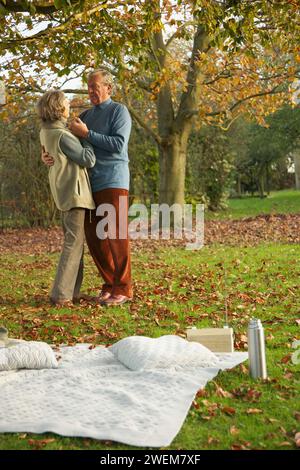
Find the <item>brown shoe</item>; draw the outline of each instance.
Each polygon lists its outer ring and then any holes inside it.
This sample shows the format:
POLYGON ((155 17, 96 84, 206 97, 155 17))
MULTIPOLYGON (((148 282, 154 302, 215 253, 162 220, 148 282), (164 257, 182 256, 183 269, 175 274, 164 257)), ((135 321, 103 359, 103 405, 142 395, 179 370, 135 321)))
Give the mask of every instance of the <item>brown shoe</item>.
POLYGON ((120 295, 112 295, 106 300, 102 302, 103 305, 110 306, 120 305, 128 301, 130 301, 133 299, 124 295, 118 294, 120 295))
POLYGON ((107 292, 103 291, 105 292, 100 292, 99 294, 98 301, 101 303, 107 300, 111 297, 111 292, 105 291, 107 292))

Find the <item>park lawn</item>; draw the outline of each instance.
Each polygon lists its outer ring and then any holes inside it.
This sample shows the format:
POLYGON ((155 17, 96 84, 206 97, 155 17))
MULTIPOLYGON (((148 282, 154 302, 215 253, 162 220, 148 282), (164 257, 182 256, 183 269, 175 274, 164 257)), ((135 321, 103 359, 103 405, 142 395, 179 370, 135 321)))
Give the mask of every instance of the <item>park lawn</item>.
POLYGON ((272 191, 269 196, 262 199, 257 196, 244 196, 240 198, 227 199, 227 209, 216 212, 206 211, 206 219, 237 219, 247 217, 254 217, 258 215, 271 214, 289 214, 300 213, 300 190, 289 189, 288 190, 272 191))
MULTIPOLYGON (((218 245, 206 246, 197 252, 161 244, 134 250, 132 260, 135 297, 134 302, 115 308, 108 308, 85 304, 67 308, 51 307, 46 300, 59 254, 35 255, 2 255, 0 274, 0 324, 4 324, 13 336, 59 344, 64 343, 88 342, 96 344, 110 344, 124 337, 135 334, 157 337, 164 334, 183 334, 187 326, 222 326, 224 321, 224 303, 227 296, 230 324, 234 329, 236 350, 245 350, 247 327, 250 317, 255 316, 262 320, 265 327, 269 381, 256 381, 249 377, 247 362, 230 371, 222 372, 197 396, 179 433, 167 449, 295 449, 294 436, 300 429, 300 366, 291 362, 291 344, 299 335, 300 304, 298 291, 300 246, 296 245, 263 244, 255 247, 230 247, 218 245)), ((0 449, 138 449, 124 444, 79 438, 66 438, 50 433, 41 435, 26 433, 0 434, 0 449)), ((83 292, 94 293, 99 281, 91 258, 86 255, 86 273, 83 292)))

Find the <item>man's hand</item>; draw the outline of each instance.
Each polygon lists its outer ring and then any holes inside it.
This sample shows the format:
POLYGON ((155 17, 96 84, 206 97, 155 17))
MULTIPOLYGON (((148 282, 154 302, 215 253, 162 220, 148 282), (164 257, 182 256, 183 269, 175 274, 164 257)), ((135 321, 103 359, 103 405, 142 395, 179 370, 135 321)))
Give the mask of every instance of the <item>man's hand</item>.
POLYGON ((44 161, 42 162, 48 166, 50 166, 54 165, 54 158, 47 152, 46 151, 44 146, 42 146, 41 160, 44 161))
POLYGON ((80 118, 77 117, 71 121, 68 127, 74 135, 80 138, 87 138, 89 130, 86 125, 86 124, 82 122, 80 118))

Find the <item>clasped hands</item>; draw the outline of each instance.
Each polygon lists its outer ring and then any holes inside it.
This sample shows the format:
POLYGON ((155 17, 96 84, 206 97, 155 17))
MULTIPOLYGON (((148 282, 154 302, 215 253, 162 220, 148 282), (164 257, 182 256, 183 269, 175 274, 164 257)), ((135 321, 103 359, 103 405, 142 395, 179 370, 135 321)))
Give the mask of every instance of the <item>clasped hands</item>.
MULTIPOLYGON (((85 123, 78 117, 76 117, 69 123, 68 127, 71 132, 76 136, 80 138, 87 138, 89 130, 88 129, 85 123)), ((41 157, 42 161, 48 166, 52 166, 54 164, 54 160, 52 156, 47 152, 44 146, 42 146, 42 150, 41 157)))

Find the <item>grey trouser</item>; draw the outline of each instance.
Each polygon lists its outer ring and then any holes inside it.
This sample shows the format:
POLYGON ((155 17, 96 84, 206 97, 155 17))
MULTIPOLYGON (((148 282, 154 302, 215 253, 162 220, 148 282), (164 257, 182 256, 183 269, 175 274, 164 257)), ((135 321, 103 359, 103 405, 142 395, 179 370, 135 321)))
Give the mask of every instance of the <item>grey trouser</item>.
POLYGON ((50 295, 51 301, 72 300, 74 298, 79 297, 79 293, 83 278, 83 260, 84 238, 84 227, 85 209, 81 208, 75 208, 68 211, 62 212, 62 224, 64 235, 64 242, 52 290, 50 295))

